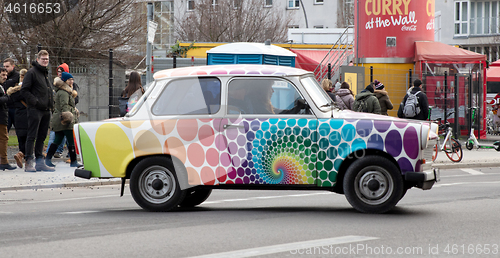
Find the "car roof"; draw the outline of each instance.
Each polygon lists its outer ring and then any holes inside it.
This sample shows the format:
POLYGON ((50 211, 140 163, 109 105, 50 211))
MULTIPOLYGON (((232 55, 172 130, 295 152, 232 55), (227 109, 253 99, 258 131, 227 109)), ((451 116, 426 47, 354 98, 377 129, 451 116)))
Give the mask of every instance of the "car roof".
POLYGON ((273 76, 298 76, 308 74, 312 74, 312 72, 297 68, 286 66, 266 65, 244 64, 230 64, 226 65, 213 65, 197 66, 178 68, 164 70, 154 73, 154 80, 175 77, 198 76, 206 75, 227 76, 241 75, 250 76, 260 76, 264 75, 273 76))

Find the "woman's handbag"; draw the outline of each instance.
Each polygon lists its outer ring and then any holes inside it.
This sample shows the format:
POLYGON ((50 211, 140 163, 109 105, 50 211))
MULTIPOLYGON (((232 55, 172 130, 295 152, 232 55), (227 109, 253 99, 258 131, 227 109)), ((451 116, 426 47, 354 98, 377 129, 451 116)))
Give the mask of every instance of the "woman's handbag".
POLYGON ((127 105, 129 98, 123 97, 119 97, 119 102, 120 116, 122 117, 126 115, 127 111, 127 105))

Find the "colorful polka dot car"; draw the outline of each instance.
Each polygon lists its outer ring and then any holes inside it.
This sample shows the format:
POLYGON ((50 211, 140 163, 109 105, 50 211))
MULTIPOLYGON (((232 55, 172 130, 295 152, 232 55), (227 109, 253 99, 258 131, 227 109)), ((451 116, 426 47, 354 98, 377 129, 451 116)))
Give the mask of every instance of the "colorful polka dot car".
POLYGON ((391 210, 411 187, 430 189, 439 178, 439 171, 431 167, 432 148, 437 140, 437 125, 428 122, 407 120, 384 116, 340 110, 318 84, 311 72, 290 67, 266 65, 224 65, 191 67, 165 70, 154 74, 155 80, 147 89, 144 95, 125 117, 96 122, 86 122, 75 125, 74 130, 79 154, 85 167, 75 169, 75 175, 84 178, 122 178, 122 194, 126 179, 130 179, 130 188, 133 198, 142 208, 152 211, 167 211, 177 207, 190 207, 198 205, 207 199, 213 189, 264 189, 325 190, 343 194, 356 210, 368 213, 382 213, 391 210))

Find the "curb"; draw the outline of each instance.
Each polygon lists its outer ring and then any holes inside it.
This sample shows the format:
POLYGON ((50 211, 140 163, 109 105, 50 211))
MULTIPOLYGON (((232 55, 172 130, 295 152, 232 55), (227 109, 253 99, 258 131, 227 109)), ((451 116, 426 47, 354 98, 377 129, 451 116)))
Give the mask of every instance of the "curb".
POLYGON ((433 164, 432 167, 442 169, 451 169, 470 168, 475 168, 482 167, 480 168, 489 167, 500 167, 500 162, 496 162, 468 163, 462 163, 458 162, 460 163, 441 163, 433 164))
POLYGON ((29 185, 21 185, 4 187, 0 187, 0 193, 1 191, 24 190, 33 190, 50 188, 54 188, 77 187, 99 186, 110 185, 114 185, 121 184, 121 180, 122 179, 119 178, 115 179, 111 179, 108 181, 95 181, 79 182, 75 182, 57 183, 51 184, 29 185))

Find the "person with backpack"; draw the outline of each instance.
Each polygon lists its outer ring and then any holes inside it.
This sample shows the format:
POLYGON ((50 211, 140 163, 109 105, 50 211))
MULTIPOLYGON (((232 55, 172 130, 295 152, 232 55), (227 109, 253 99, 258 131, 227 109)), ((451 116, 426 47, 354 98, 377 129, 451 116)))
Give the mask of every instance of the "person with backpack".
POLYGON ((429 111, 429 107, 428 100, 426 94, 421 90, 422 81, 419 79, 415 79, 413 85, 413 87, 410 92, 406 94, 404 98, 399 107, 398 114, 398 118, 403 118, 421 120, 427 120, 429 111))
POLYGON ((353 111, 360 112, 379 114, 381 114, 381 109, 380 104, 377 98, 373 93, 374 93, 374 89, 372 84, 369 84, 361 93, 357 94, 355 100, 353 104, 353 111))
POLYGON ((377 80, 374 81, 375 88, 374 92, 379 102, 381 109, 381 114, 387 116, 388 114, 387 110, 391 110, 393 109, 393 105, 389 98, 387 91, 385 90, 385 86, 380 82, 377 80))

